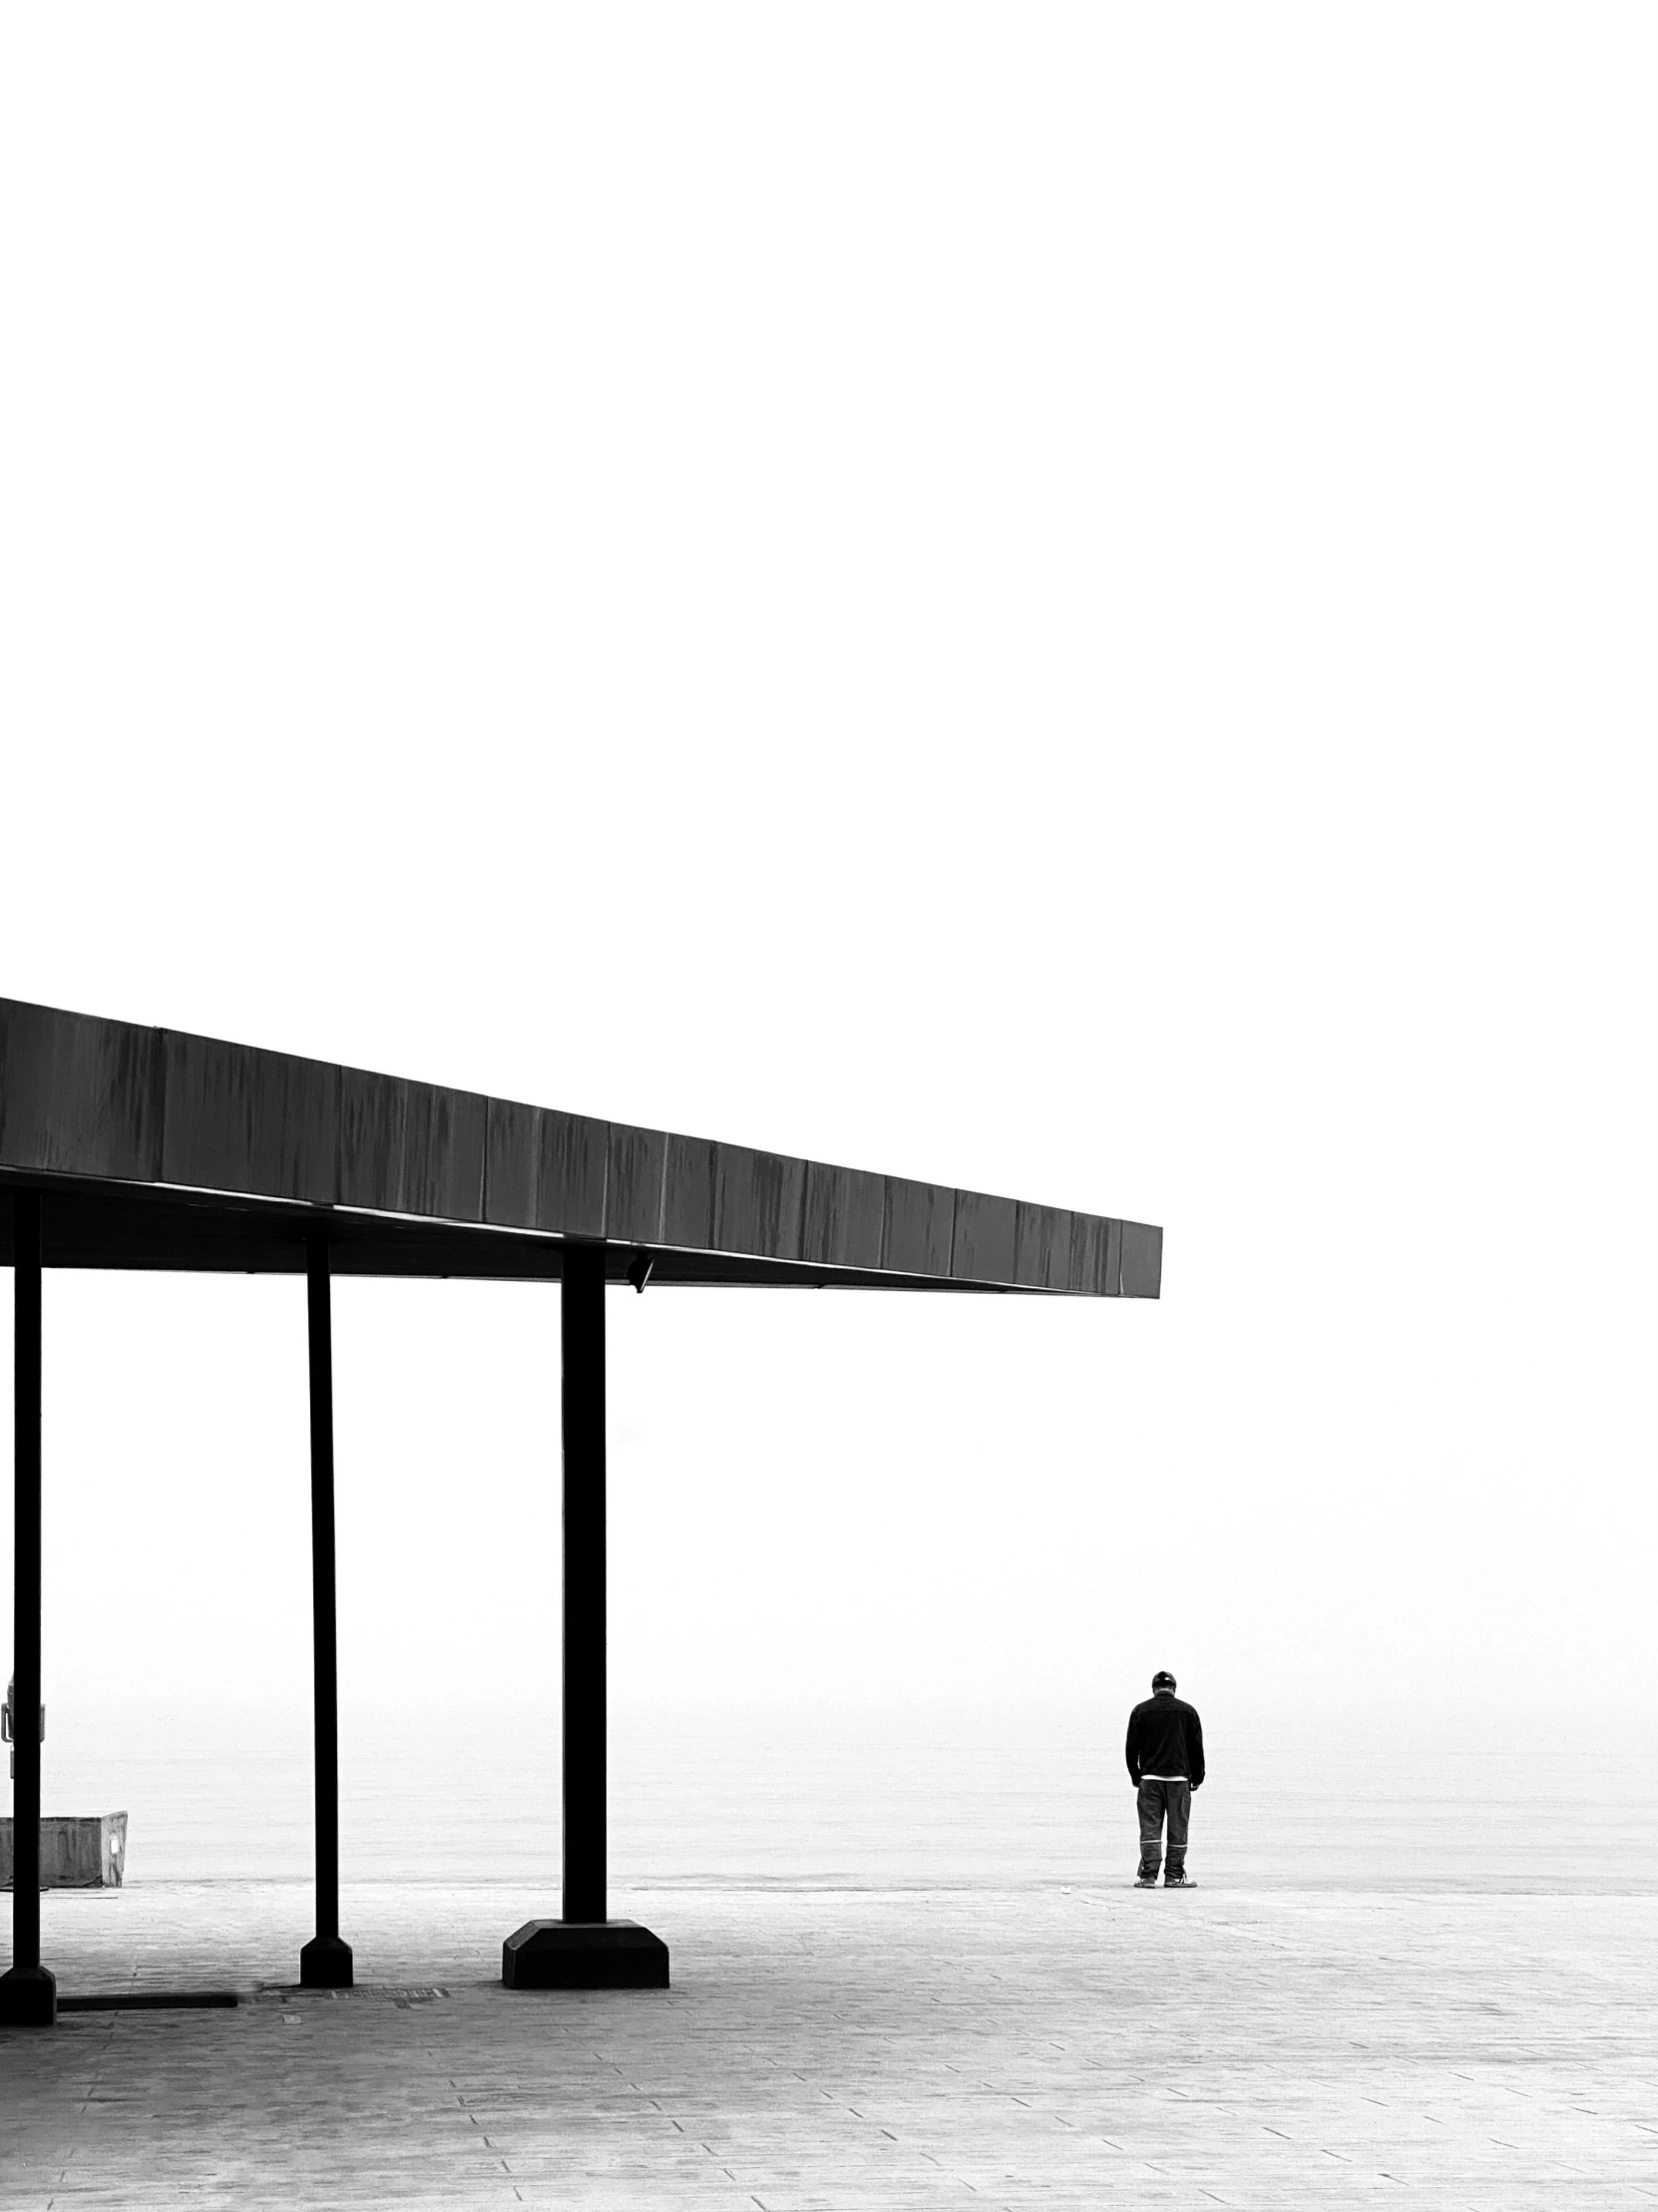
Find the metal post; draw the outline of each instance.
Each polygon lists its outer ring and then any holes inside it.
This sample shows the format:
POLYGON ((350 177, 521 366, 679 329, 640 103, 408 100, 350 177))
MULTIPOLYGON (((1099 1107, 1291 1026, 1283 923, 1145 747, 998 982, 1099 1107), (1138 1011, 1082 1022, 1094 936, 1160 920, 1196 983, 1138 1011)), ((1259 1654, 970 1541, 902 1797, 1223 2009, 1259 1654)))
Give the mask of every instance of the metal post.
POLYGON ((14 1198, 14 1682, 10 1712, 13 1741, 13 1967, 0 1980, 0 2021, 12 2024, 52 2024, 56 2017, 56 1980, 40 1963, 40 1860, 42 1648, 42 1505, 41 1404, 42 1295, 40 1197, 36 1192, 18 1192, 14 1198))
POLYGON ((309 1374, 312 1565, 315 1859, 316 1936, 300 1952, 300 1981, 304 1986, 334 1988, 352 1985, 352 1951, 339 1936, 338 1778, 335 1531, 331 1358, 330 1266, 326 1236, 318 1231, 307 1239, 307 1301, 309 1374))
POLYGON ((563 1918, 567 1923, 600 1924, 607 1919, 607 1739, 605 1278, 602 1247, 565 1246, 561 1294, 563 1477, 563 1799, 564 1815, 563 1918))
POLYGON ((605 1252, 602 1247, 567 1243, 563 1249, 561 1293, 563 1513, 563 1918, 525 1922, 503 1945, 502 1983, 511 1990, 655 1990, 669 1987, 669 1952, 659 1938, 630 1920, 607 1918, 607 1640, 605 1252))

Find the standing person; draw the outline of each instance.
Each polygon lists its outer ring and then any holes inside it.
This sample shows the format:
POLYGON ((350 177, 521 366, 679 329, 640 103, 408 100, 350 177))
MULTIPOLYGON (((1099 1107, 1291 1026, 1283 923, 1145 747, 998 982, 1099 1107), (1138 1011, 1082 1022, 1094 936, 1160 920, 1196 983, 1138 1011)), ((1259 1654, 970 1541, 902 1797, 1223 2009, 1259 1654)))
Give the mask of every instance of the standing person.
POLYGON ((1185 1869, 1191 1794, 1205 1779, 1201 1722, 1195 1709, 1175 1696, 1176 1683, 1174 1675, 1161 1669, 1152 1678, 1153 1697, 1136 1705, 1129 1716, 1125 1752, 1129 1776, 1136 1786, 1140 1837, 1140 1860, 1136 1886, 1154 1889, 1162 1853, 1162 1823, 1167 1819, 1167 1859, 1164 1887, 1193 1887, 1185 1869))

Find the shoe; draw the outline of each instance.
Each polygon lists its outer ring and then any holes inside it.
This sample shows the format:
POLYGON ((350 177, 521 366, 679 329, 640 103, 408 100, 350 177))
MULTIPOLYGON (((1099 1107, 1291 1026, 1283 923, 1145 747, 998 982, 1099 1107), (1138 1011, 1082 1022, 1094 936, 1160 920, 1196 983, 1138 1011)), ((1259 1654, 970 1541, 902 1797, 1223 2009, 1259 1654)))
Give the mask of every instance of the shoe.
POLYGON ((1142 1870, 1137 1876, 1135 1886, 1142 1889, 1154 1889, 1157 1885, 1155 1873, 1148 1873, 1142 1870))
POLYGON ((1182 1869, 1166 1873, 1164 1883, 1164 1888, 1188 1888, 1196 1886, 1186 1872, 1182 1869))

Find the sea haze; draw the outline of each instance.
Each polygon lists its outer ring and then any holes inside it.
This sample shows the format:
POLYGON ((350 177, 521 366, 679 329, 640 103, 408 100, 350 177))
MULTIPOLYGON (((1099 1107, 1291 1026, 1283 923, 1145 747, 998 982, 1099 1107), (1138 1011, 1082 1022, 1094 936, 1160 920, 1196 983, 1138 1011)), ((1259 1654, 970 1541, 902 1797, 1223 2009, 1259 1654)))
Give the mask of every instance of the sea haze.
MULTIPOLYGON (((614 1910, 632 1886, 1016 1887, 1126 1882, 1136 1856, 1133 1798, 1121 1760, 1122 1716, 1056 1707, 1005 1710, 902 1706, 873 1709, 622 1713, 612 1722, 611 1857, 614 1910)), ((1603 1731, 1586 1743, 1577 1724, 1486 1718, 1449 1734, 1441 1718, 1232 1716, 1206 1715, 1212 1776, 1194 1802, 1191 1867, 1202 1883, 1236 1888, 1453 1891, 1658 1890, 1658 1724, 1603 1731)), ((141 1706, 50 1706, 43 1803, 47 1813, 129 1812, 128 1882, 308 1878, 312 1858, 308 1720, 302 1711, 141 1706)), ((557 1912, 560 1869, 559 1727, 557 1709, 345 1710, 341 1716, 342 1879, 496 1881, 535 1886, 540 1909, 557 1912)))

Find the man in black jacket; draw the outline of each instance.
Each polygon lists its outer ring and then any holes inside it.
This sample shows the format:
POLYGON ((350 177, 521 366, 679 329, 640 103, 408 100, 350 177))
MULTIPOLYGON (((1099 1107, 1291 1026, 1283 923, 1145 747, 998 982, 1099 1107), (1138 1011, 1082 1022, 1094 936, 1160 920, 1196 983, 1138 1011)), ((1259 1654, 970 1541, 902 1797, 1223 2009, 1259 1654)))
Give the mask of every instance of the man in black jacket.
POLYGON ((1135 1706, 1129 1717, 1125 1751, 1128 1774, 1136 1787, 1140 1837, 1139 1888, 1154 1888, 1162 1855, 1162 1823, 1167 1819, 1167 1856, 1165 1887, 1193 1887, 1184 1869, 1192 1791, 1201 1785, 1205 1775, 1201 1722, 1194 1708, 1175 1697, 1175 1676, 1161 1670, 1152 1677, 1153 1697, 1135 1706))

